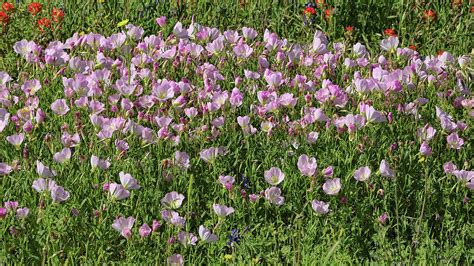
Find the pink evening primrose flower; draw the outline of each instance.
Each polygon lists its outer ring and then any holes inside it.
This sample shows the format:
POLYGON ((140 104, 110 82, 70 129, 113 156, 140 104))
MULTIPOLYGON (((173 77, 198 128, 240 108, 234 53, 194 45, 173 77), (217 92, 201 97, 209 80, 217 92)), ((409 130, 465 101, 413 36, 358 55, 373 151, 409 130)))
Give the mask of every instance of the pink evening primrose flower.
POLYGON ((235 210, 234 208, 223 205, 217 204, 213 204, 213 209, 216 214, 220 217, 223 218, 233 213, 235 210))
POLYGON ((307 176, 309 177, 314 175, 316 171, 317 167, 317 163, 315 158, 313 157, 311 157, 311 158, 306 155, 301 155, 298 160, 297 165, 297 166, 299 170, 303 176, 307 176))
POLYGON ((328 179, 323 185, 323 190, 326 194, 331 195, 337 195, 339 192, 341 188, 341 183, 339 178, 334 178, 332 179, 328 179))
POLYGON ((264 172, 264 177, 267 183, 268 183, 273 186, 275 186, 279 184, 284 180, 285 174, 277 167, 273 167, 268 170, 264 172))
POLYGON ((328 213, 329 211, 329 203, 327 203, 323 201, 314 200, 311 202, 311 206, 314 211, 319 214, 323 215, 328 213))
POLYGON ((131 231, 135 221, 135 218, 130 216, 131 217, 126 218, 122 217, 117 218, 112 225, 113 229, 114 229, 119 232, 120 232, 120 234, 128 240, 130 239, 132 235, 132 231, 131 231))

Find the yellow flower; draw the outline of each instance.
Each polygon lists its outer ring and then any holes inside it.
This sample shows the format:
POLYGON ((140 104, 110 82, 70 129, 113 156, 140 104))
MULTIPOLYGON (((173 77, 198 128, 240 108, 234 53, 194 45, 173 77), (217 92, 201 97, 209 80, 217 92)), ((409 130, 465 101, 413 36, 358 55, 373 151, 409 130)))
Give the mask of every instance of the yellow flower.
POLYGON ((117 26, 118 27, 122 27, 128 24, 129 20, 127 19, 125 20, 124 20, 118 23, 117 26))
POLYGON ((232 254, 226 254, 225 256, 224 254, 224 259, 229 260, 231 260, 233 258, 232 254))

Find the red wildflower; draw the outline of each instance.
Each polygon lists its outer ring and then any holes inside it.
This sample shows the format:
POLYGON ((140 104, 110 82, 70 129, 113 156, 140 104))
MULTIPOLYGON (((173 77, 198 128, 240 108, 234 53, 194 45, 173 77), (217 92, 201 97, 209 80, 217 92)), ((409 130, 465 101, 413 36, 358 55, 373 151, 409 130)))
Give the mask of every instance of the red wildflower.
POLYGON ((409 45, 409 49, 416 51, 416 47, 417 48, 415 45, 411 44, 409 45))
POLYGON ((474 13, 474 6, 471 6, 471 13, 474 13))
POLYGON ((429 21, 433 21, 436 20, 437 16, 436 12, 430 9, 424 12, 424 18, 429 21))
POLYGON ((49 19, 45 18, 42 18, 37 21, 39 29, 43 33, 45 28, 50 28, 51 24, 51 21, 49 19))
POLYGON ((61 9, 57 8, 53 8, 51 15, 53 22, 57 23, 63 20, 64 16, 64 12, 61 9))
POLYGON ((314 15, 316 14, 316 10, 312 7, 306 7, 304 11, 305 14, 309 14, 314 15))
POLYGON ((42 4, 41 4, 37 2, 33 2, 28 5, 28 10, 30 14, 34 16, 39 13, 41 12, 42 8, 42 4))
POLYGON ((384 34, 389 36, 393 36, 396 37, 397 35, 397 34, 396 30, 389 28, 388 28, 384 30, 384 34))
POLYGON ((14 11, 14 5, 15 4, 6 2, 2 4, 2 11, 7 12, 5 13, 12 12, 14 11))
POLYGON ((441 56, 444 52, 444 50, 440 50, 437 52, 437 56, 441 56))
POLYGON ((345 30, 348 32, 352 32, 353 30, 353 26, 349 26, 351 25, 347 26, 346 25, 345 30))
POLYGON ((5 13, 1 11, 0 12, 0 25, 4 25, 8 24, 9 20, 9 16, 5 13))
POLYGON ((325 16, 325 18, 328 19, 331 17, 331 13, 333 12, 333 8, 329 8, 331 9, 326 9, 324 10, 325 16))

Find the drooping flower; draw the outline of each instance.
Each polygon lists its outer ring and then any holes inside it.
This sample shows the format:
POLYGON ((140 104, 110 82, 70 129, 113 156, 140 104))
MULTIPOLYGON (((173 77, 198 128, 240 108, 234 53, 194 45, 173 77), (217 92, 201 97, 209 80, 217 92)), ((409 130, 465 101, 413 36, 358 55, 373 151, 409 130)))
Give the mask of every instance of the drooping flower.
POLYGON ((280 188, 276 187, 270 187, 272 188, 267 188, 265 191, 265 199, 269 201, 271 204, 280 205, 284 204, 285 199, 281 196, 281 192, 280 188))
POLYGON ((264 172, 264 177, 267 183, 268 183, 273 186, 275 186, 279 184, 284 180, 285 174, 277 167, 273 167, 268 170, 264 172))
POLYGON ((128 240, 130 239, 132 235, 132 231, 131 231, 135 221, 135 218, 131 216, 127 218, 121 217, 120 217, 114 220, 114 223, 112 224, 112 228, 119 232, 120 234, 128 240))
POLYGON ((185 198, 183 194, 179 194, 178 192, 173 191, 168 193, 161 199, 161 204, 164 205, 165 208, 174 209, 178 209, 182 204, 185 198))
POLYGON ((314 211, 319 214, 323 215, 328 213, 329 211, 329 203, 327 203, 323 201, 314 200, 311 202, 311 206, 314 211))
POLYGON ((219 204, 215 204, 214 202, 213 207, 213 209, 216 214, 220 217, 223 218, 233 213, 235 210, 234 208, 219 204))
POLYGON ((361 167, 354 172, 354 177, 357 181, 361 181, 362 182, 366 181, 370 178, 371 172, 370 168, 368 166, 365 166, 361 167))
POLYGON ((331 195, 337 195, 339 192, 341 188, 341 183, 339 178, 334 178, 332 179, 328 179, 323 185, 323 190, 326 194, 331 195))
POLYGON ((140 187, 140 186, 135 178, 134 178, 129 174, 122 171, 119 174, 120 180, 122 185, 124 189, 129 190, 139 189, 140 187))
POLYGON ((420 147, 420 153, 425 156, 429 156, 432 155, 432 150, 431 148, 426 141, 423 141, 423 142, 420 147))
POLYGON ((390 167, 386 160, 382 160, 380 164, 379 171, 382 176, 387 177, 394 178, 395 176, 394 172, 390 167))
POLYGON ((218 239, 217 235, 213 234, 210 230, 206 228, 202 225, 200 225, 199 228, 199 235, 201 240, 205 242, 210 243, 218 241, 218 239))
POLYGON ((311 158, 306 155, 301 155, 298 160, 297 165, 299 170, 303 176, 306 176, 310 177, 314 175, 316 171, 317 167, 317 163, 315 158, 313 157, 311 157, 311 158))

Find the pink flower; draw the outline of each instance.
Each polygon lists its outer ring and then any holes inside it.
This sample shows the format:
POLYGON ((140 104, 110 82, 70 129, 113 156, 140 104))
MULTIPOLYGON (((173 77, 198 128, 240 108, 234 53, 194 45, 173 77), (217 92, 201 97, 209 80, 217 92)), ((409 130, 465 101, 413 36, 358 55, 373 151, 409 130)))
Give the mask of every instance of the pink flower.
POLYGON ((90 162, 93 169, 94 168, 98 168, 102 170, 108 169, 110 167, 110 163, 108 158, 104 160, 92 154, 90 162))
POLYGON ((36 191, 40 193, 44 191, 50 191, 56 186, 57 186, 55 181, 51 179, 46 179, 40 178, 33 181, 32 188, 36 190, 36 191))
POLYGON ((161 204, 164 205, 165 208, 174 209, 178 209, 182 204, 185 198, 184 195, 178 193, 174 191, 167 193, 161 200, 161 204))
POLYGON ((219 240, 218 239, 217 235, 213 234, 210 230, 206 228, 202 225, 200 225, 199 228, 199 235, 202 241, 209 243, 215 242, 219 240))
POLYGON ((386 212, 384 213, 378 217, 378 221, 382 224, 385 224, 389 218, 388 213, 386 212))
POLYGON ((311 205, 314 211, 319 214, 323 215, 328 213, 329 211, 329 203, 323 202, 324 201, 313 200, 311 203, 311 205))
POLYGON ((219 181, 226 189, 230 191, 231 190, 233 185, 235 181, 235 178, 231 176, 219 176, 219 181))
POLYGON ((18 148, 22 143, 24 139, 24 135, 25 134, 21 133, 16 135, 7 136, 6 139, 9 143, 17 147, 18 148))
POLYGON ((233 213, 235 210, 234 208, 223 205, 217 204, 213 204, 213 209, 216 214, 220 217, 223 218, 233 213))
POLYGON ((7 209, 2 207, 1 209, 0 207, 0 219, 2 219, 6 217, 7 213, 7 209))
POLYGON ((52 177, 56 176, 56 172, 52 170, 46 166, 41 162, 37 160, 36 163, 36 172, 42 177, 52 177))
POLYGON ((67 200, 70 196, 70 193, 63 188, 62 186, 57 186, 56 184, 51 190, 51 196, 54 202, 59 203, 60 203, 67 200))
POLYGON ((0 132, 2 132, 8 124, 10 120, 10 114, 6 109, 2 108, 0 108, 0 132))
POLYGON ((188 169, 190 166, 190 160, 188 154, 185 152, 176 151, 175 154, 175 163, 180 167, 184 169, 188 169))
POLYGON ((67 105, 66 100, 62 99, 58 99, 51 104, 51 110, 56 114, 61 116, 67 114, 70 109, 69 108, 67 105))
POLYGON ((366 181, 370 178, 371 172, 370 168, 367 166, 363 166, 365 167, 361 167, 354 172, 354 177, 357 181, 361 181, 362 182, 366 181))
POLYGON ((272 188, 267 188, 265 191, 265 199, 267 199, 271 204, 280 205, 284 204, 285 199, 281 196, 281 192, 280 188, 276 187, 270 187, 272 188))
POLYGON ((53 155, 53 159, 57 162, 59 163, 63 163, 67 161, 71 158, 71 150, 68 148, 64 148, 64 149, 59 152, 58 152, 53 155))
POLYGON ((301 155, 298 160, 297 165, 299 170, 303 176, 307 176, 309 177, 314 175, 316 171, 317 167, 317 163, 315 158, 313 157, 310 158, 306 155, 301 155))
POLYGON ((454 149, 460 150, 462 145, 464 144, 464 140, 461 138, 459 138, 458 134, 455 132, 454 132, 449 135, 448 135, 447 139, 448 147, 454 149))
POLYGON ((135 178, 133 178, 130 174, 122 172, 119 173, 120 180, 122 185, 124 189, 129 190, 139 189, 140 187, 140 186, 135 178))
POLYGON ((121 184, 114 183, 110 183, 112 184, 109 184, 109 194, 113 200, 121 200, 129 197, 130 196, 130 192, 124 188, 121 184))
POLYGON ((455 164, 453 162, 449 161, 450 162, 446 162, 443 166, 444 172, 447 174, 452 174, 453 172, 453 171, 457 170, 457 168, 455 164))
POLYGON ((425 156, 429 156, 432 155, 432 150, 429 145, 428 145, 426 141, 423 141, 423 142, 420 147, 420 153, 425 156))
POLYGON ((23 219, 27 217, 29 212, 29 209, 26 207, 22 208, 20 208, 16 210, 16 217, 19 219, 23 219))
POLYGON ((395 176, 394 172, 393 171, 390 167, 388 163, 384 160, 382 160, 380 164, 379 171, 382 176, 387 177, 394 178, 395 176))
POLYGON ((132 231, 131 231, 135 221, 135 218, 130 216, 131 217, 126 218, 122 217, 117 218, 112 225, 112 229, 113 227, 116 231, 120 232, 120 234, 128 240, 130 239, 132 235, 132 231))
POLYGON ((167 19, 166 16, 160 16, 162 17, 157 18, 155 22, 157 22, 155 23, 161 27, 164 27, 166 24, 167 19))
POLYGON ((279 184, 284 180, 285 174, 277 167, 273 167, 268 170, 264 172, 264 175, 266 182, 273 186, 275 186, 279 184))
POLYGON ((322 173, 324 177, 332 177, 333 173, 333 168, 332 166, 328 166, 328 167, 322 170, 322 173))
POLYGON ((332 179, 328 179, 323 185, 323 190, 326 194, 331 195, 337 195, 339 192, 341 188, 341 183, 339 178, 334 178, 332 179))
POLYGON ((152 230, 153 232, 159 229, 161 226, 160 222, 156 220, 153 220, 152 223, 152 230))
POLYGON ((424 127, 417 130, 417 137, 421 139, 423 141, 430 141, 435 135, 437 131, 428 124, 427 123, 424 127))
POLYGON ((167 265, 170 266, 179 266, 184 265, 184 261, 183 257, 179 254, 174 254, 167 258, 167 265))
POLYGON ((139 228, 139 235, 143 238, 147 237, 151 234, 152 230, 151 229, 148 225, 149 224, 145 223, 139 228))
POLYGON ((178 240, 181 244, 185 246, 190 245, 196 245, 196 243, 198 239, 194 234, 182 231, 178 233, 178 240))
POLYGON ((13 168, 9 165, 4 163, 0 163, 0 176, 5 175, 7 175, 13 171, 13 168))
POLYGON ((185 224, 185 218, 181 217, 177 212, 168 210, 162 210, 161 213, 162 218, 168 223, 170 223, 174 225, 182 228, 185 224))
POLYGON ((385 39, 382 40, 380 44, 381 48, 386 51, 395 51, 398 46, 399 42, 398 37, 390 36, 389 38, 385 39))

